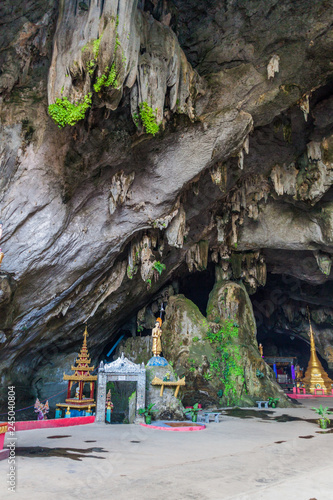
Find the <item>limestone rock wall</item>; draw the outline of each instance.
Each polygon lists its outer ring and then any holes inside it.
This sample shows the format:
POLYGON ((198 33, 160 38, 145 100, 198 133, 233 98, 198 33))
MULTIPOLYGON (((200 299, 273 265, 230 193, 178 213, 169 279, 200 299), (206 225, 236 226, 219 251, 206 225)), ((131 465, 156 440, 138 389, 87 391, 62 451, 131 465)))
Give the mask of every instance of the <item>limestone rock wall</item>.
POLYGON ((204 88, 203 82, 188 62, 173 31, 165 24, 157 21, 152 16, 137 9, 137 0, 122 2, 118 0, 107 0, 103 2, 92 1, 85 10, 74 0, 64 0, 60 10, 54 39, 53 54, 49 72, 48 87, 48 100, 51 104, 58 98, 68 97, 72 102, 79 102, 90 92, 94 92, 93 86, 104 74, 108 75, 114 64, 116 79, 112 85, 103 88, 94 100, 97 106, 105 106, 113 110, 117 108, 125 87, 131 89, 131 112, 134 119, 139 116, 140 104, 145 102, 156 111, 157 123, 163 122, 166 95, 168 94, 168 108, 172 111, 184 113, 194 119, 194 110, 195 98, 199 91, 203 92, 204 88))
POLYGON ((154 404, 153 420, 185 420, 184 408, 180 399, 181 394, 180 392, 177 399, 174 395, 175 387, 165 387, 161 398, 160 393, 161 387, 159 386, 151 385, 152 380, 156 377, 162 380, 166 377, 168 377, 170 381, 177 381, 177 376, 170 365, 163 367, 150 366, 146 367, 147 399, 146 398, 147 404, 154 404))

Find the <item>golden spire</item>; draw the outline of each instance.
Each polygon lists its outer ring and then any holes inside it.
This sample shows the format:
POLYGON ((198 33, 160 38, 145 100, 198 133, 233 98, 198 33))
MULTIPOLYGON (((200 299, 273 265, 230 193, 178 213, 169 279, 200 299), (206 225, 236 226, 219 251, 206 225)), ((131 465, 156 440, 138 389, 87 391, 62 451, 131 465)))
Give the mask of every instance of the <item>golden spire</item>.
POLYGON ((315 389, 323 389, 323 393, 330 394, 331 392, 331 385, 333 382, 328 376, 323 367, 317 355, 316 350, 313 330, 312 328, 309 310, 308 308, 308 315, 310 330, 310 357, 307 369, 304 378, 301 380, 306 387, 307 391, 313 394, 315 389))
POLYGON ((83 343, 78 357, 75 361, 75 366, 71 366, 71 370, 75 373, 72 375, 64 375, 64 380, 97 380, 97 376, 90 375, 90 371, 94 371, 95 366, 90 366, 91 361, 88 350, 87 345, 87 335, 88 337, 87 324, 83 334, 83 343))
POLYGON ((85 330, 83 335, 84 339, 82 348, 83 347, 87 347, 87 343, 86 339, 88 335, 89 336, 87 329, 87 325, 86 323, 85 330))

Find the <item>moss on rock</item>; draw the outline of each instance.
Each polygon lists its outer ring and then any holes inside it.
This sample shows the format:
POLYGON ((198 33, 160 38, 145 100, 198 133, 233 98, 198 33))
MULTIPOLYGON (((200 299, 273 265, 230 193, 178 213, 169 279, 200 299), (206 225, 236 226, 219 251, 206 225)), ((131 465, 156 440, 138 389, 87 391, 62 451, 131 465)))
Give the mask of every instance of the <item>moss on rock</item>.
POLYGON ((125 340, 121 341, 117 349, 115 354, 114 359, 117 359, 123 353, 126 358, 135 363, 139 364, 143 363, 146 365, 152 355, 151 351, 152 345, 151 336, 147 336, 145 337, 131 337, 125 340))
MULTIPOLYGON (((239 355, 243 369, 243 376, 241 377, 236 366, 231 377, 235 391, 235 395, 233 404, 245 405, 254 404, 257 399, 266 399, 271 396, 280 398, 280 406, 289 406, 288 402, 280 386, 275 382, 272 370, 264 361, 261 357, 258 348, 256 337, 256 325, 251 302, 244 285, 231 282, 220 281, 216 283, 209 297, 207 308, 207 320, 216 322, 216 328, 220 328, 227 321, 232 321, 234 325, 237 325, 238 335, 233 337, 231 341, 235 346, 237 355, 239 355), (264 378, 258 378, 256 374, 257 368, 264 373, 264 378)), ((226 400, 228 395, 223 395, 220 402, 224 404, 231 402, 226 400)))
POLYGON ((209 296, 207 307, 207 317, 208 321, 220 324, 223 320, 231 318, 239 326, 239 335, 240 341, 247 345, 250 343, 257 348, 256 333, 256 324, 253 312, 251 301, 244 285, 231 282, 218 281, 209 296))

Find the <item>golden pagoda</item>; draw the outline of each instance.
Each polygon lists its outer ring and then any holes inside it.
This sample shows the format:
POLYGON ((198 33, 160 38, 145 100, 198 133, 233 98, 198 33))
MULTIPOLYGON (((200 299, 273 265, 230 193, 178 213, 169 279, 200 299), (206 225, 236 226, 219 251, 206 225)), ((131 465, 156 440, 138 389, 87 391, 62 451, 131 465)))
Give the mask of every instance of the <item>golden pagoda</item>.
POLYGON ((78 410, 88 408, 92 408, 96 406, 94 399, 94 386, 97 379, 97 375, 92 375, 90 372, 94 371, 94 366, 90 366, 91 360, 88 352, 86 339, 88 334, 86 325, 83 336, 84 338, 80 353, 76 361, 76 366, 71 366, 71 370, 75 373, 71 375, 67 375, 64 373, 63 379, 68 381, 67 398, 64 403, 57 403, 57 407, 62 407, 76 409, 78 410), (90 387, 90 395, 87 399, 83 394, 83 388, 86 383, 89 383, 90 387), (74 382, 78 383, 75 397, 71 398, 71 390, 74 382))
POLYGON ((310 358, 306 372, 302 382, 305 386, 307 392, 314 394, 316 389, 322 389, 324 394, 331 394, 331 385, 333 382, 325 371, 317 355, 316 350, 314 336, 311 323, 310 316, 309 314, 310 336, 310 345, 311 347, 310 358))

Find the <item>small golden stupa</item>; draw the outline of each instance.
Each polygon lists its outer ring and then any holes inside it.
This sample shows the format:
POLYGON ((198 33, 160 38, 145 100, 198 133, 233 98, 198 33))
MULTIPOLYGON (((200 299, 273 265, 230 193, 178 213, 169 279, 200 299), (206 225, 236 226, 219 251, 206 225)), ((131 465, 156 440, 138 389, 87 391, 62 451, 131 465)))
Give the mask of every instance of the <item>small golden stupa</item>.
POLYGON ((63 379, 68 381, 67 398, 64 403, 59 403, 55 406, 60 407, 79 409, 92 408, 96 406, 94 399, 94 386, 97 379, 97 375, 91 375, 90 372, 94 370, 94 366, 90 366, 91 360, 89 356, 86 339, 88 335, 87 326, 86 327, 83 335, 84 339, 79 356, 76 360, 76 366, 71 366, 71 370, 75 373, 71 375, 67 375, 64 373, 63 379), (90 397, 86 399, 83 395, 83 388, 86 383, 89 383, 90 387, 90 397), (71 399, 71 389, 74 382, 78 382, 78 386, 75 397, 71 399))
POLYGON ((310 358, 306 372, 304 377, 301 381, 305 386, 307 394, 308 393, 314 394, 315 389, 322 389, 325 394, 331 394, 331 385, 333 382, 325 371, 317 355, 316 350, 314 336, 311 323, 310 316, 309 314, 310 336, 310 345, 311 347, 310 358))

